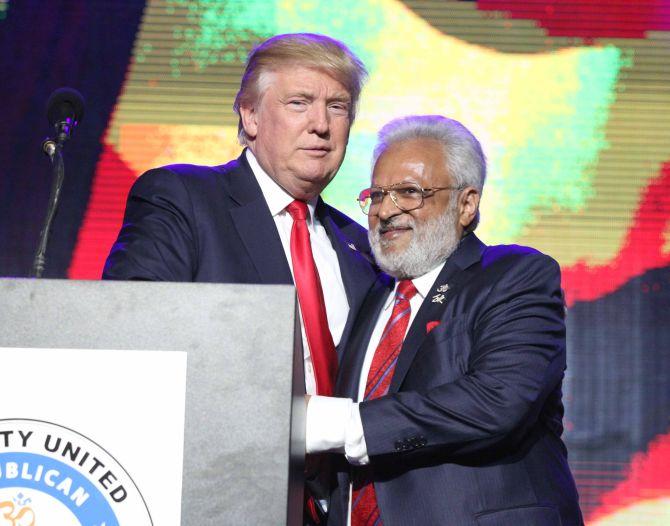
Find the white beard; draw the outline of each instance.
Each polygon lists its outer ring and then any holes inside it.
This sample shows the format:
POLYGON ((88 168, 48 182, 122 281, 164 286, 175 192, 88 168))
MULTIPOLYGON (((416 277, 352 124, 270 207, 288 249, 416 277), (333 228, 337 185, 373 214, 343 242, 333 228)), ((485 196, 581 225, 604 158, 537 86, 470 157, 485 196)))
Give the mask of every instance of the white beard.
POLYGON ((383 226, 402 224, 412 228, 411 233, 412 237, 405 251, 401 252, 392 251, 386 252, 387 249, 393 246, 393 240, 382 240, 379 230, 382 225, 381 221, 377 228, 368 233, 370 244, 376 261, 381 269, 388 274, 398 279, 412 279, 423 275, 435 268, 449 257, 458 246, 460 239, 456 230, 457 216, 457 201, 456 198, 442 215, 427 220, 418 224, 411 215, 395 216, 383 226))

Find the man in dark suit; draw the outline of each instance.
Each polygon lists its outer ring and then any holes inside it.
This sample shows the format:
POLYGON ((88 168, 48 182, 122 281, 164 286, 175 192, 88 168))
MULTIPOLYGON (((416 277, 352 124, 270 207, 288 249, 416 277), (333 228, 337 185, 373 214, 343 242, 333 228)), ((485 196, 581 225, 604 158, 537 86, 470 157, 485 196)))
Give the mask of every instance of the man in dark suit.
POLYGON ((442 526, 575 526, 583 523, 563 441, 561 384, 566 364, 564 311, 558 263, 535 250, 514 245, 486 247, 472 232, 477 225, 479 201, 485 178, 485 158, 477 140, 461 123, 438 116, 417 116, 394 120, 380 131, 371 186, 360 194, 361 207, 369 216, 370 240, 377 263, 390 276, 381 275, 364 304, 340 364, 335 397, 312 397, 307 401, 307 452, 344 452, 331 502, 329 525, 442 526))
POLYGON ((174 165, 148 171, 139 178, 130 191, 123 226, 108 258, 103 275, 104 279, 184 281, 264 284, 297 284, 305 353, 305 378, 307 393, 331 395, 338 361, 336 348, 345 341, 364 298, 377 276, 364 229, 341 213, 324 203, 318 196, 341 166, 366 70, 361 62, 343 43, 319 34, 290 34, 273 37, 255 48, 249 57, 234 107, 239 116, 239 141, 247 147, 238 159, 217 167, 174 165))
MULTIPOLYGON (((294 201, 305 204, 311 249, 320 280, 327 317, 335 346, 345 335, 376 275, 364 229, 341 213, 324 203, 318 196, 335 175, 342 162, 366 70, 361 62, 343 43, 322 35, 308 34, 277 35, 255 48, 249 57, 234 108, 239 116, 239 141, 247 147, 238 159, 221 166, 173 165, 151 170, 139 177, 129 194, 123 226, 105 265, 103 279, 185 281, 270 284, 293 284, 293 264, 290 244, 294 220, 286 209, 294 201)), ((308 393, 315 390, 311 359, 306 355, 308 393)))

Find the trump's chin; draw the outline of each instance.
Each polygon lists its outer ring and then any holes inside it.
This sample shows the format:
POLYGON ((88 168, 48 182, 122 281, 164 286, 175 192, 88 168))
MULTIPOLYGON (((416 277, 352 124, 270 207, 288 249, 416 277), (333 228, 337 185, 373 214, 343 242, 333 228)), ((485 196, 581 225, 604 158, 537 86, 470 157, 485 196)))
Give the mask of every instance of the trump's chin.
MULTIPOLYGON (((310 198, 319 195, 333 179, 337 171, 332 167, 328 167, 314 163, 309 164, 302 166, 298 169, 292 171, 290 185, 304 196, 308 195, 310 198)), ((299 200, 305 198, 294 194, 292 195, 299 200)))
POLYGON ((274 179, 277 183, 295 199, 307 201, 319 195, 332 179, 334 175, 326 174, 322 172, 300 170, 289 172, 285 177, 274 179))

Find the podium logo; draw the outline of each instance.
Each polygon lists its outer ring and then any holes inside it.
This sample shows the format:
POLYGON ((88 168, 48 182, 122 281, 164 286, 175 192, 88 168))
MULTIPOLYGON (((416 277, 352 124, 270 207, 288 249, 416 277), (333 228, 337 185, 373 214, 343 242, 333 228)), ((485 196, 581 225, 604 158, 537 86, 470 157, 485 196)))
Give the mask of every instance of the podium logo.
POLYGON ((154 525, 141 493, 130 476, 109 452, 96 443, 75 431, 56 424, 37 420, 19 419, 0 420, 0 526, 38 526, 46 524, 56 524, 60 526, 139 526, 154 525))

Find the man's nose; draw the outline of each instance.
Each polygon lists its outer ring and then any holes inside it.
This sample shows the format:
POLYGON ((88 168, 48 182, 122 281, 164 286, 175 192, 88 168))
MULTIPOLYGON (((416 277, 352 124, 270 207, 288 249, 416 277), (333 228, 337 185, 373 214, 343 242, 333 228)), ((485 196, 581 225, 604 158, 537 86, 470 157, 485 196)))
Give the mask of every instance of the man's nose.
POLYGON ((313 104, 310 109, 309 131, 318 135, 326 135, 329 130, 329 117, 326 105, 318 104, 313 104))
POLYGON ((394 216, 401 214, 402 212, 396 205, 392 199, 390 194, 391 193, 387 192, 383 194, 382 200, 377 209, 377 214, 380 220, 386 220, 394 216))

